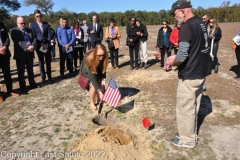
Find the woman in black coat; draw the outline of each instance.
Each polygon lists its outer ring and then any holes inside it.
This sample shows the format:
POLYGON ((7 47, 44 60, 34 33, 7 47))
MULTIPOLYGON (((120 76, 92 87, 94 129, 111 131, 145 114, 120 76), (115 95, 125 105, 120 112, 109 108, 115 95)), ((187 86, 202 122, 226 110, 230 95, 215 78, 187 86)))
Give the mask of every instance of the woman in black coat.
POLYGON ((215 74, 216 73, 218 73, 218 61, 217 54, 219 46, 219 42, 222 36, 221 28, 218 25, 216 21, 216 19, 210 19, 209 24, 207 29, 209 38, 208 36, 209 45, 211 46, 212 39, 213 41, 213 48, 210 49, 212 49, 212 53, 214 57, 215 74))
POLYGON ((164 66, 164 62, 165 52, 167 55, 167 57, 170 57, 171 55, 172 44, 169 39, 170 39, 170 37, 172 30, 168 25, 168 22, 167 21, 163 21, 162 23, 163 27, 160 28, 158 33, 157 42, 157 46, 159 49, 161 53, 161 63, 160 67, 163 67, 164 66))
POLYGON ((139 69, 138 68, 138 60, 139 44, 139 35, 138 37, 137 32, 139 32, 139 27, 136 26, 136 18, 132 17, 130 23, 131 24, 129 28, 127 30, 127 36, 128 36, 127 40, 127 44, 129 47, 130 64, 130 69, 133 70, 134 66, 134 61, 135 63, 135 70, 139 69), (135 59, 133 58, 135 57, 135 59), (135 53, 135 56, 134 55, 135 53))

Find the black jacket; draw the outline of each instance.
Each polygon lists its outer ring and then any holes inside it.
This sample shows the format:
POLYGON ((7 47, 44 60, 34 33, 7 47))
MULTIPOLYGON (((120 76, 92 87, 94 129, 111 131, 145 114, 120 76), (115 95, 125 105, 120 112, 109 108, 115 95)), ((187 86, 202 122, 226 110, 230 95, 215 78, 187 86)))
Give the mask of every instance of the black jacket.
MULTIPOLYGON (((163 28, 162 26, 159 30, 157 40, 157 45, 159 48, 163 48, 164 47, 163 44, 163 28)), ((170 39, 170 37, 172 30, 168 25, 167 28, 167 40, 166 47, 171 48, 172 48, 172 44, 169 39, 170 39)))
POLYGON ((1 59, 1 56, 11 57, 11 54, 9 50, 10 41, 7 30, 3 22, 0 22, 0 36, 2 43, 3 46, 6 46, 7 50, 6 48, 6 52, 5 55, 1 55, 0 57, 1 59))
MULTIPOLYGON (((13 41, 14 45, 14 56, 13 58, 17 60, 26 60, 26 54, 31 54, 31 55, 34 59, 34 52, 31 52, 27 51, 28 45, 27 45, 22 32, 18 27, 15 27, 10 30, 11 37, 13 41)), ((34 35, 33 34, 32 30, 28 28, 25 28, 25 32, 27 35, 31 46, 35 46, 33 47, 36 48, 36 39, 34 35)))
POLYGON ((55 30, 53 28, 50 28, 50 40, 55 40, 55 35, 56 37, 55 30))
POLYGON ((101 24, 99 23, 97 23, 97 29, 96 33, 90 33, 93 29, 94 31, 93 24, 94 23, 90 23, 88 28, 87 32, 91 37, 91 42, 101 42, 103 38, 103 28, 101 24))
MULTIPOLYGON (((215 37, 214 42, 214 43, 218 43, 222 37, 222 33, 220 27, 216 27, 216 28, 214 32, 215 33, 211 33, 213 34, 208 33, 209 37, 211 35, 215 37)), ((209 38, 210 43, 211 42, 211 38, 209 38)))
POLYGON ((133 39, 133 43, 135 44, 139 44, 139 40, 140 36, 139 36, 135 33, 141 31, 138 29, 140 28, 135 25, 133 28, 130 27, 127 33, 127 35, 129 39, 133 39))
POLYGON ((142 34, 142 36, 140 36, 140 38, 143 42, 147 41, 148 36, 148 32, 146 26, 142 24, 141 23, 139 29, 142 34))

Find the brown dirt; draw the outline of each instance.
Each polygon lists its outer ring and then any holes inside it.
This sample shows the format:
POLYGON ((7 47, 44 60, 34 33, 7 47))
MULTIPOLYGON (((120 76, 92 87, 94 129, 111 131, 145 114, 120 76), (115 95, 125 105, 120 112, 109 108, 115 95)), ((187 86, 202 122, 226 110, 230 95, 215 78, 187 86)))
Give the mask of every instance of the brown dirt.
MULTIPOLYGON (((145 154, 143 153, 146 153, 146 149, 147 147, 142 144, 143 143, 138 142, 137 138, 132 135, 127 134, 124 132, 118 129, 111 127, 103 127, 99 129, 98 129, 86 136, 76 143, 72 151, 74 152, 89 151, 94 151, 94 152, 98 151, 100 152, 99 156, 103 159, 119 160, 123 160, 127 159, 130 160, 139 159, 143 159, 147 160, 151 158, 145 154)), ((91 159, 98 158, 96 157, 91 157, 89 154, 89 158, 86 154, 86 159, 91 159)), ((80 158, 78 158, 73 158, 70 160, 76 160, 80 158)))

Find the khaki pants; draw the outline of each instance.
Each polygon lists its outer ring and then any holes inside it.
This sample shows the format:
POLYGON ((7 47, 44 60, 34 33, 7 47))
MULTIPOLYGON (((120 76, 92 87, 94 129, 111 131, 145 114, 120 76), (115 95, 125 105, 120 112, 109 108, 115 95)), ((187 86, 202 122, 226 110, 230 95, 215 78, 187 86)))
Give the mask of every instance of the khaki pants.
POLYGON ((147 63, 147 41, 143 42, 142 40, 139 40, 139 57, 141 62, 147 63))
POLYGON ((205 79, 188 80, 184 80, 180 79, 178 83, 177 94, 176 116, 177 120, 177 126, 181 141, 183 144, 191 146, 195 146, 197 142, 197 118, 200 105, 201 97, 202 97, 203 85, 205 81, 205 79))

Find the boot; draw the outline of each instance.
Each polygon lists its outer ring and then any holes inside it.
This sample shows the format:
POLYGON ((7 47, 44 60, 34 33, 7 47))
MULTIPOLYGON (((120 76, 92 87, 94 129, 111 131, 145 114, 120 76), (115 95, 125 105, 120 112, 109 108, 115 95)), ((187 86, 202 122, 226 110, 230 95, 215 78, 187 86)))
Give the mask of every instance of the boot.
POLYGON ((214 73, 218 73, 218 65, 215 65, 215 69, 214 73))

